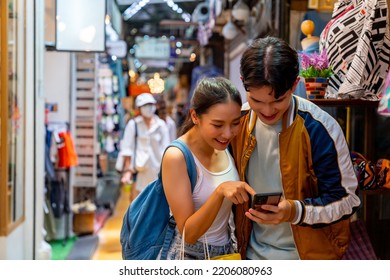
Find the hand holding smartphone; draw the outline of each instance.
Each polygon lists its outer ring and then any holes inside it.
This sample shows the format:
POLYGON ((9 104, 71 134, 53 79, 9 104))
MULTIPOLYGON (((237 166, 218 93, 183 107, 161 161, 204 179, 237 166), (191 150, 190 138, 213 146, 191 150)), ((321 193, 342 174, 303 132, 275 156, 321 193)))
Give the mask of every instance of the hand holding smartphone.
POLYGON ((282 194, 281 192, 274 192, 270 193, 259 193, 254 195, 252 201, 252 208, 258 211, 263 211, 265 210, 261 209, 261 205, 267 204, 270 205, 278 205, 279 202, 282 194))

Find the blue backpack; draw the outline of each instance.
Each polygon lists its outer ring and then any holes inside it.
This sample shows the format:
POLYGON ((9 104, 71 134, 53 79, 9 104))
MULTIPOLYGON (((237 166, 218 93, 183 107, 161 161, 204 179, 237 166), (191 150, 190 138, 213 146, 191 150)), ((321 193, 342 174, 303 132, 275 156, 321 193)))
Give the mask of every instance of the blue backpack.
MULTIPOLYGON (((174 235, 176 224, 173 217, 170 214, 169 206, 164 193, 162 182, 161 167, 157 179, 149 184, 137 197, 129 206, 124 216, 120 236, 120 241, 122 248, 122 258, 125 260, 155 260, 163 247, 160 259, 166 259, 168 250, 174 235)), ((179 148, 183 153, 185 157, 187 168, 191 183, 191 190, 193 191, 197 179, 196 166, 191 152, 185 143, 179 140, 175 140, 168 146, 173 146, 179 148)))

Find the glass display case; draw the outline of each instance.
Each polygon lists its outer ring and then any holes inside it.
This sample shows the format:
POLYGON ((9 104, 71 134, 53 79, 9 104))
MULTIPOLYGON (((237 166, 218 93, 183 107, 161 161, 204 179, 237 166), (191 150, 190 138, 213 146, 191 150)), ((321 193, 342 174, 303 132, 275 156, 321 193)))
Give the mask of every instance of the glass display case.
POLYGON ((0 148, 1 149, 0 158, 0 235, 6 235, 24 220, 25 168, 25 120, 24 116, 25 108, 25 30, 25 0, 9 0, 7 1, 1 1, 1 29, 0 33, 1 39, 1 64, 0 68, 1 78, 0 86, 1 94, 1 111, 0 148))

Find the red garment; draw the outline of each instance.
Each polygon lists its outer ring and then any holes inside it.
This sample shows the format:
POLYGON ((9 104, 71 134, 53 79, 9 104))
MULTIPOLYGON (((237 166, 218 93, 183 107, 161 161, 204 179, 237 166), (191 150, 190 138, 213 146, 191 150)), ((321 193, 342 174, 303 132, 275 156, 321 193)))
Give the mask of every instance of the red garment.
POLYGON ((61 132, 58 134, 62 141, 57 147, 58 151, 58 167, 61 168, 67 168, 78 165, 78 159, 71 135, 69 131, 65 132, 61 132))

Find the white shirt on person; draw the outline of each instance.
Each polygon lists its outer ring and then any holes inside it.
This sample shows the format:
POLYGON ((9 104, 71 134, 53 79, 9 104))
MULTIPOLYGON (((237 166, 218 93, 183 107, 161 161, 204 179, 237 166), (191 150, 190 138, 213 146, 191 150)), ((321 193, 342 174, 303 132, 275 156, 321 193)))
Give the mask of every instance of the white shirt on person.
MULTIPOLYGON (((193 193, 193 198, 195 210, 196 211, 206 202, 212 193, 222 182, 229 181, 239 181, 239 176, 232 157, 229 152, 225 150, 229 160, 229 164, 227 168, 220 172, 212 172, 206 169, 193 154, 197 169, 197 181, 193 193)), ((229 228, 229 219, 232 212, 232 202, 225 197, 224 200, 214 221, 206 233, 207 242, 211 245, 221 246, 227 244, 230 238, 229 228)), ((204 235, 199 238, 200 242, 205 242, 204 235)))
MULTIPOLYGON (((268 125, 261 122, 261 120, 257 119, 255 130, 255 136, 257 141, 257 145, 254 150, 250 158, 246 175, 249 184, 257 193, 278 192, 283 192, 282 186, 279 155, 279 134, 282 129, 282 120, 273 125, 268 125)), ((291 227, 289 223, 283 223, 276 225, 269 225, 257 223, 253 223, 253 228, 247 251, 247 259, 299 259, 292 233, 291 227)))
POLYGON ((141 191, 151 182, 157 178, 160 167, 163 154, 165 149, 169 144, 169 135, 168 128, 165 122, 156 115, 153 115, 150 128, 148 128, 144 121, 142 116, 138 116, 128 122, 126 126, 121 144, 121 150, 120 152, 121 156, 129 156, 132 158, 130 167, 133 168, 134 160, 135 131, 134 120, 137 125, 137 151, 144 150, 150 155, 145 170, 138 172, 136 183, 137 190, 141 191))

